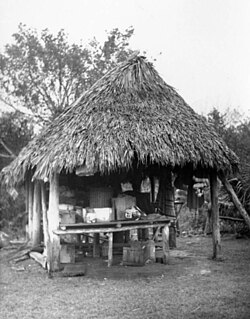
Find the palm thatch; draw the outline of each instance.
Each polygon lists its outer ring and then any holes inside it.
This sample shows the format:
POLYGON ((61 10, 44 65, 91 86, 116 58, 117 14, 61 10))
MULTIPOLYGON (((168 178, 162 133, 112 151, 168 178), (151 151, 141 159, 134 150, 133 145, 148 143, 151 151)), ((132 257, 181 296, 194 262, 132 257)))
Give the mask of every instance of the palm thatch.
POLYGON ((19 156, 2 172, 2 179, 7 183, 18 183, 23 179, 27 170, 34 169, 36 178, 49 177, 52 173, 62 171, 73 172, 75 168, 84 165, 90 170, 103 173, 107 173, 122 169, 129 169, 136 157, 138 162, 147 165, 153 164, 177 166, 184 166, 189 163, 206 168, 214 168, 220 171, 232 171, 238 164, 238 159, 209 125, 205 119, 197 114, 193 110, 172 87, 166 84, 151 64, 143 56, 133 56, 125 62, 120 64, 95 83, 82 97, 66 110, 38 136, 31 141, 21 152, 19 156))

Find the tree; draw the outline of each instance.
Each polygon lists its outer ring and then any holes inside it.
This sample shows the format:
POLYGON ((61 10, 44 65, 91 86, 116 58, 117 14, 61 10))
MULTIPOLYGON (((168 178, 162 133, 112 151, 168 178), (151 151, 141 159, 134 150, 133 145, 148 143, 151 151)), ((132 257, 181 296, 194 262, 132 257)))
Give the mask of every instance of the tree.
POLYGON ((221 136, 229 147, 234 151, 239 158, 240 162, 240 171, 237 178, 231 179, 231 184, 242 204, 249 213, 250 211, 250 147, 250 120, 239 121, 239 113, 234 111, 233 117, 230 113, 221 114, 218 110, 214 108, 213 111, 208 114, 208 121, 213 125, 216 130, 221 136))
POLYGON ((214 127, 217 132, 224 140, 229 147, 237 154, 240 159, 241 164, 250 163, 250 121, 246 120, 240 120, 239 116, 239 112, 237 110, 233 110, 233 112, 228 112, 221 114, 215 107, 208 115, 208 122, 214 127))
MULTIPOLYGON (((29 122, 27 118, 22 116, 24 115, 19 112, 12 113, 5 113, 1 114, 0 119, 0 171, 5 166, 9 164, 18 154, 22 147, 26 145, 31 138, 33 134, 33 126, 29 122)), ((8 193, 6 189, 0 186, 0 229, 2 228, 11 229, 19 234, 24 230, 22 222, 25 216, 24 214, 25 210, 23 189, 18 189, 19 195, 16 200, 8 193)))
POLYGON ((216 108, 212 108, 214 109, 209 113, 208 114, 208 122, 214 127, 218 134, 222 137, 224 137, 226 127, 225 116, 226 116, 225 114, 221 114, 216 108))
POLYGON ((126 30, 122 34, 117 28, 107 34, 107 39, 102 45, 95 38, 86 47, 76 44, 69 44, 67 36, 63 30, 60 30, 56 36, 52 35, 47 29, 38 34, 36 30, 29 29, 24 25, 20 24, 18 32, 13 35, 14 39, 14 44, 6 45, 4 53, 0 54, 0 85, 1 95, 0 99, 17 110, 19 106, 25 107, 29 114, 41 125, 48 123, 59 114, 74 101, 84 92, 97 80, 116 63, 123 60, 133 52, 128 47, 129 41, 134 31, 132 27, 126 30))
POLYGON ((26 145, 31 138, 33 134, 33 126, 29 122, 27 118, 23 116, 20 112, 15 112, 11 113, 3 113, 0 117, 0 170, 5 166, 9 164, 18 154, 21 149, 26 145))
POLYGON ((250 121, 246 121, 236 127, 229 127, 226 132, 225 138, 228 144, 235 152, 238 156, 240 160, 240 174, 239 178, 235 184, 235 188, 238 195, 241 201, 248 211, 250 212, 250 153, 250 121))

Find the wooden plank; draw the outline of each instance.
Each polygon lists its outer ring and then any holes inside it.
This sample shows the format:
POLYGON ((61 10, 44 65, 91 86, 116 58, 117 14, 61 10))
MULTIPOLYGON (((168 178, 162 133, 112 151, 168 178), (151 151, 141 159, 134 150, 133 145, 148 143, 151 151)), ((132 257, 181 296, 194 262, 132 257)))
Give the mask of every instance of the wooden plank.
POLYGON ((33 252, 33 251, 29 253, 29 256, 35 260, 37 262, 44 268, 46 268, 46 257, 43 255, 37 252, 33 252))
POLYGON ((61 228, 64 227, 66 228, 64 229, 69 229, 78 228, 76 229, 85 228, 93 228, 110 227, 118 227, 140 225, 153 225, 159 223, 167 223, 171 221, 177 219, 174 217, 170 218, 165 218, 150 220, 127 221, 114 221, 102 223, 85 223, 69 224, 65 224, 61 223, 61 228))
MULTIPOLYGON (((90 233, 117 232, 129 230, 140 229, 145 229, 153 227, 150 225, 136 225, 134 226, 129 226, 117 228, 113 227, 97 228, 89 228, 69 229, 63 229, 61 226, 61 229, 55 230, 52 232, 57 235, 72 234, 79 234, 90 233)), ((161 227, 166 225, 166 223, 158 223, 154 225, 152 226, 154 227, 161 227)))
POLYGON ((245 220, 243 219, 237 218, 226 216, 219 216, 220 219, 229 220, 237 222, 245 222, 245 220))
POLYGON ((108 267, 112 266, 113 256, 113 232, 110 232, 109 235, 108 251, 108 267))

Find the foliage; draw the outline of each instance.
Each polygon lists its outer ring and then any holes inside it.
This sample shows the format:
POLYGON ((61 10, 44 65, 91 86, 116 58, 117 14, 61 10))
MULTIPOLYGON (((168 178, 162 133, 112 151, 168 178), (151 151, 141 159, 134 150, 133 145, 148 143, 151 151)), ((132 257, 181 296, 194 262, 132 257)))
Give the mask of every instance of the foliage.
MULTIPOLYGON (((250 210, 250 149, 250 120, 238 121, 233 123, 229 121, 227 122, 228 117, 228 113, 222 114, 216 109, 212 109, 214 110, 208 114, 208 121, 214 126, 217 131, 223 138, 229 147, 236 153, 240 160, 240 173, 238 178, 232 180, 232 184, 238 196, 245 207, 249 212, 250 210)), ((234 114, 237 116, 237 113, 234 114)))
POLYGON ((108 35, 107 39, 102 46, 95 38, 90 42, 90 50, 91 56, 90 60, 91 64, 88 73, 89 84, 92 85, 105 74, 110 70, 114 68, 117 64, 117 63, 125 61, 134 51, 128 49, 129 41, 133 34, 134 30, 131 26, 130 28, 126 30, 124 34, 123 34, 116 28, 111 31, 108 35))
POLYGON ((25 211, 25 201, 24 190, 21 188, 18 189, 19 196, 15 199, 3 188, 0 188, 0 229, 5 231, 10 232, 14 235, 18 235, 22 234, 25 229, 25 220, 26 216, 25 211))
POLYGON ((221 114, 216 108, 212 108, 214 109, 209 113, 208 114, 208 121, 214 128, 221 137, 224 137, 226 125, 225 120, 225 114, 221 114))
MULTIPOLYGON (((19 24, 18 32, 13 35, 14 43, 6 45, 4 53, 0 54, 0 100, 5 102, 14 109, 24 109, 28 116, 17 112, 10 114, 3 114, 0 119, 0 170, 10 162, 29 141, 33 133, 33 128, 30 122, 42 126, 51 121, 82 94, 111 68, 117 63, 127 58, 132 52, 128 47, 130 39, 134 32, 133 28, 129 28, 123 33, 116 29, 109 32, 103 44, 94 39, 86 46, 69 43, 66 33, 61 29, 55 37, 46 29, 39 34, 36 30, 29 29, 25 25, 19 24)), ((0 209, 0 220, 13 220, 13 217, 22 212, 24 208, 21 204, 21 194, 15 202, 6 191, 1 188, 0 209)))
MULTIPOLYGON (((29 123, 28 119, 18 112, 12 113, 5 113, 0 116, 0 170, 5 166, 9 164, 10 162, 28 142, 31 138, 33 134, 33 127, 29 123)), ((17 190, 19 194, 16 200, 14 200, 4 187, 0 188, 0 229, 9 230, 13 232, 18 233, 20 229, 20 221, 25 210, 24 203, 24 196, 22 188, 17 190)))
POLYGON ((24 25, 20 23, 18 32, 13 35, 15 43, 6 45, 4 54, 0 54, 0 67, 1 99, 13 107, 22 106, 26 108, 37 121, 41 125, 48 123, 52 120, 81 95, 108 70, 113 67, 115 63, 125 59, 132 51, 128 49, 128 44, 134 30, 130 28, 123 33, 116 29, 107 34, 107 40, 102 44, 95 39, 90 42, 88 46, 84 47, 81 45, 68 43, 68 38, 64 30, 60 30, 56 36, 52 35, 47 29, 43 30, 40 35, 36 30, 29 29, 24 25))
POLYGON ((33 126, 28 122, 30 121, 19 112, 15 112, 13 113, 5 113, 1 114, 0 119, 0 170, 5 166, 10 163, 10 161, 17 156, 19 152, 28 142, 31 138, 33 134, 33 126))

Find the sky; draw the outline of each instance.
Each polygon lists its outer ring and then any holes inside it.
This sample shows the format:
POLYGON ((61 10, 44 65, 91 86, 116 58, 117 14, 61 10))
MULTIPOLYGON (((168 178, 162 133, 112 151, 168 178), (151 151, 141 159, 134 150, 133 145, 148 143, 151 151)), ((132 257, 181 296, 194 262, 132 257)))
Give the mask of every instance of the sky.
POLYGON ((0 0, 0 51, 3 52, 4 46, 12 41, 11 35, 17 31, 18 24, 22 23, 39 31, 48 28, 51 32, 56 34, 60 29, 64 28, 71 42, 87 44, 94 36, 100 42, 104 40, 107 31, 117 28, 122 31, 133 25, 135 31, 130 43, 130 47, 141 52, 147 51, 147 58, 152 61, 156 59, 154 66, 165 81, 175 89, 195 111, 201 114, 207 114, 215 106, 221 113, 236 109, 245 117, 250 117, 250 0, 69 0, 0 0))

